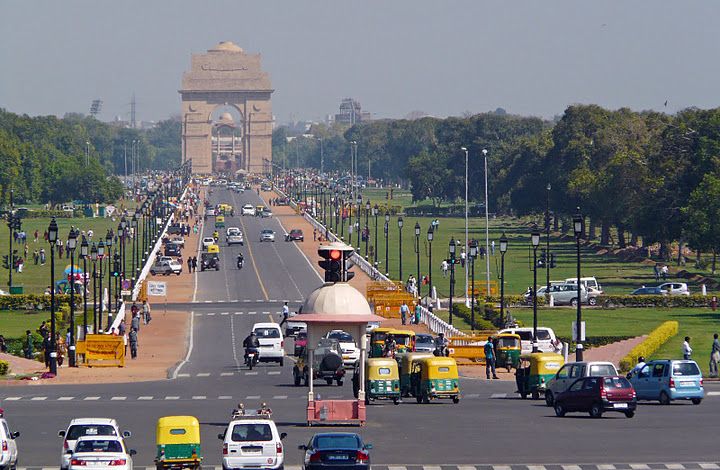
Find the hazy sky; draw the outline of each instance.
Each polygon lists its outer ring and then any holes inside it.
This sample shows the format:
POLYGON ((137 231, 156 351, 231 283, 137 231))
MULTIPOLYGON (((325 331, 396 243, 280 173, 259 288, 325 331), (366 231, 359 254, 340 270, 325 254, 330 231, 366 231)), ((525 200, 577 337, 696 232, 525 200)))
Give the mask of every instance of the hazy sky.
POLYGON ((352 96, 377 117, 401 117, 416 109, 437 116, 482 112, 504 106, 510 113, 554 116, 571 103, 597 103, 604 106, 674 111, 691 105, 704 108, 720 106, 719 86, 720 1, 626 1, 535 0, 519 1, 444 0, 208 1, 186 0, 60 1, 0 0, 0 106, 17 113, 61 115, 70 111, 87 113, 92 99, 103 99, 102 120, 129 116, 130 96, 136 93, 138 120, 158 120, 180 111, 180 80, 193 52, 204 52, 220 41, 231 40, 253 54, 259 51, 274 86, 273 109, 279 123, 294 119, 318 119, 337 111, 341 98, 352 96))

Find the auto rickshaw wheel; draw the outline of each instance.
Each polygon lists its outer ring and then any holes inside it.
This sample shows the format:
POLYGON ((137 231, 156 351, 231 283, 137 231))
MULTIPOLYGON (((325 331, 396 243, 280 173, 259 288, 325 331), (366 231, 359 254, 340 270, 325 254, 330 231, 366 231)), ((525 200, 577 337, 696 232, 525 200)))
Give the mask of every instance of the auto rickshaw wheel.
POLYGON ((328 378, 324 380, 326 380, 327 385, 332 385, 333 380, 332 378, 328 378))
POLYGON ((554 398, 552 392, 550 391, 546 391, 545 396, 546 405, 550 407, 552 407, 554 402, 554 398))
POLYGON ((399 405, 399 398, 395 397, 394 399, 393 397, 393 402, 395 405, 399 405))
POLYGON ((427 394, 423 393, 422 398, 422 403, 425 404, 429 404, 430 402, 429 396, 427 394))
POLYGON ((456 396, 452 398, 453 403, 456 404, 460 402, 459 397, 456 396))
POLYGON ((534 392, 533 390, 531 395, 533 400, 538 400, 539 398, 539 391, 535 390, 534 392))

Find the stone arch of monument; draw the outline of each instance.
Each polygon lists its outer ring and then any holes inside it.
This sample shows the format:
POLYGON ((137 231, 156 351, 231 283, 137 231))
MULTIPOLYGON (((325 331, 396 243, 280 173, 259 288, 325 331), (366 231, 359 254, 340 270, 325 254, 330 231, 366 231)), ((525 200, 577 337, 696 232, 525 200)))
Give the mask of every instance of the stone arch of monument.
MULTIPOLYGON (((247 54, 239 47, 231 42, 222 42, 204 54, 192 54, 190 70, 184 73, 180 92, 182 99, 182 155, 183 163, 190 161, 193 174, 206 174, 242 170, 252 173, 269 173, 272 160, 272 133, 273 123, 271 101, 272 88, 269 75, 261 69, 261 56, 257 54, 247 54), (221 106, 231 107, 239 112, 240 120, 233 119, 233 125, 240 131, 241 139, 232 143, 240 148, 232 148, 233 154, 242 156, 233 160, 233 165, 229 166, 226 159, 218 158, 218 140, 215 135, 218 128, 213 115, 214 111, 221 106)), ((225 127, 230 123, 222 123, 225 127)))

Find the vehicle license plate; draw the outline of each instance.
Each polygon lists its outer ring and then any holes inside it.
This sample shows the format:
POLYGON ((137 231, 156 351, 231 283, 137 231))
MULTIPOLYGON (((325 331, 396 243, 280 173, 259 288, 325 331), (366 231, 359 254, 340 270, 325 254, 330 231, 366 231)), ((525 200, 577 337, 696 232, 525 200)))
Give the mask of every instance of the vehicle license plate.
POLYGON ((616 403, 615 405, 614 403, 614 408, 623 409, 624 409, 628 408, 628 404, 624 403, 616 403))
POLYGON ((334 460, 332 461, 343 460, 347 460, 348 458, 348 456, 344 454, 331 454, 328 456, 328 460, 334 460))
POLYGON ((680 382, 679 382, 681 386, 688 387, 696 386, 694 381, 682 381, 680 382))

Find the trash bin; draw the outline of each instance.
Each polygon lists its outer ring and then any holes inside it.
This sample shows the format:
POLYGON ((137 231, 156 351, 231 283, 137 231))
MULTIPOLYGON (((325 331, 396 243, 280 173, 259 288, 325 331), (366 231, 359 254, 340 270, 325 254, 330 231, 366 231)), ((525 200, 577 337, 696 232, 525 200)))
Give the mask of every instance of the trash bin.
POLYGON ((100 206, 98 212, 98 216, 101 217, 105 217, 105 214, 106 210, 105 206, 100 206))
POLYGON ((9 290, 9 293, 12 295, 21 295, 23 294, 24 290, 23 286, 11 286, 9 290))
POLYGON ((93 217, 93 211, 91 207, 87 206, 83 209, 83 215, 86 217, 93 217))

